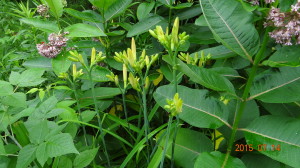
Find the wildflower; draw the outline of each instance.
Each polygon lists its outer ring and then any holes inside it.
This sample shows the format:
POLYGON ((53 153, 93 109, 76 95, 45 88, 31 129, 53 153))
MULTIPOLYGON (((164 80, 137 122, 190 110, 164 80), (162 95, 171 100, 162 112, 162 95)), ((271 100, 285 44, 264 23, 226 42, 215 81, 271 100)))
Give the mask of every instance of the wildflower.
POLYGON ((49 58, 53 58, 60 54, 63 48, 64 47, 66 46, 66 42, 69 40, 63 36, 69 33, 67 32, 64 33, 60 34, 51 33, 48 37, 49 43, 42 42, 42 43, 36 45, 37 49, 38 49, 38 53, 43 56, 49 58))
POLYGON ((279 8, 272 7, 272 8, 269 12, 269 14, 265 23, 264 24, 265 27, 270 26, 275 27, 275 30, 269 33, 270 37, 274 39, 275 39, 276 43, 282 44, 285 45, 293 45, 293 40, 291 39, 295 39, 297 41, 294 43, 299 44, 300 42, 299 34, 300 32, 300 21, 299 23, 300 18, 300 14, 298 11, 300 8, 300 1, 298 1, 295 5, 291 5, 291 11, 285 13, 281 12, 279 8))
POLYGON ((46 5, 42 4, 40 5, 38 5, 37 8, 37 12, 42 16, 47 18, 51 16, 48 15, 49 9, 46 5))

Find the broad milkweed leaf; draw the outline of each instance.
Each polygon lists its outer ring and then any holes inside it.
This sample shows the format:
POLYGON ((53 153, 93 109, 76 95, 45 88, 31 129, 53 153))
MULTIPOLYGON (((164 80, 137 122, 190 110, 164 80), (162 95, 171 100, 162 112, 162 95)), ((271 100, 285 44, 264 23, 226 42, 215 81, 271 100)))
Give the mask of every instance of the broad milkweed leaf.
POLYGON ((200 0, 200 4, 205 18, 211 30, 220 41, 223 45, 235 52, 241 56, 251 61, 252 61, 252 57, 258 50, 260 42, 259 40, 259 36, 257 31, 252 23, 252 16, 251 12, 247 12, 239 2, 235 0, 228 0, 224 1, 214 0, 200 0))
POLYGON ((300 126, 299 128, 300 123, 299 119, 292 118, 288 117, 278 116, 263 116, 258 118, 251 123, 248 127, 242 130, 244 133, 248 144, 252 144, 253 148, 257 150, 261 153, 273 159, 284 163, 290 166, 295 167, 300 167, 300 162, 297 156, 300 156, 300 126))
MULTIPOLYGON (((192 89, 182 86, 178 86, 177 91, 179 93, 179 97, 183 100, 183 104, 182 111, 179 115, 179 118, 193 126, 198 127, 215 129, 225 124, 230 127, 227 121, 228 115, 227 107, 222 103, 214 98, 208 96, 208 90, 202 90, 192 89)), ((173 99, 174 95, 173 85, 167 85, 159 87, 155 92, 154 97, 155 101, 163 108, 167 104, 166 99, 173 99)))
MULTIPOLYGON (((218 168, 222 167, 224 159, 225 159, 225 154, 222 153, 218 151, 213 151, 215 152, 208 153, 206 152, 201 154, 197 159, 195 163, 194 168, 218 168)), ((242 161, 240 159, 229 156, 227 163, 225 167, 226 168, 246 168, 246 167, 242 161)))
POLYGON ((149 29, 151 29, 155 28, 156 25, 162 25, 166 26, 167 24, 167 23, 163 17, 155 15, 141 21, 132 26, 132 27, 128 32, 127 37, 130 37, 138 35, 149 31, 149 29))
POLYGON ((140 4, 137 9, 137 17, 139 21, 143 20, 143 19, 148 17, 151 11, 154 7, 155 6, 155 2, 153 1, 150 3, 146 3, 148 2, 142 3, 140 4))
MULTIPOLYGON (((211 152, 213 149, 213 145, 211 140, 206 137, 203 133, 188 129, 184 128, 180 128, 177 133, 175 144, 174 159, 176 166, 181 167, 193 167, 194 165, 195 159, 203 152, 211 152), (197 139, 197 141, 194 140, 197 139)), ((162 157, 164 147, 165 148, 167 148, 167 155, 171 155, 172 138, 169 139, 168 145, 169 146, 165 147, 165 130, 164 130, 159 133, 160 135, 156 138, 158 139, 163 138, 160 142, 158 148, 148 166, 148 168, 153 168, 158 166, 160 162, 160 158, 162 157)), ((173 137, 174 130, 169 137, 173 137)))
POLYGON ((262 100, 261 101, 269 103, 288 103, 298 101, 300 100, 300 67, 283 67, 276 71, 266 72, 262 74, 255 79, 252 87, 250 91, 251 96, 247 99, 249 100, 254 99, 262 100))
POLYGON ((284 67, 282 66, 296 67, 300 66, 300 59, 299 54, 300 50, 299 46, 295 45, 293 46, 285 46, 281 48, 277 51, 267 60, 262 63, 264 65, 270 66, 273 67, 284 67))
POLYGON ((57 24, 54 22, 49 21, 45 21, 35 18, 23 18, 19 20, 22 22, 30 25, 31 25, 45 32, 52 33, 54 32, 57 33, 59 32, 59 28, 57 24))
POLYGON ((79 23, 71 25, 66 28, 65 27, 65 31, 68 31, 69 33, 68 37, 93 37, 106 36, 106 35, 101 28, 97 27, 87 24, 82 23, 79 23))
POLYGON ((102 22, 103 18, 102 20, 101 15, 98 14, 93 11, 88 10, 86 11, 81 12, 73 9, 71 8, 67 8, 63 10, 65 11, 65 12, 72 16, 85 21, 98 22, 102 22))
POLYGON ((279 168, 284 167, 281 163, 266 156, 261 154, 248 153, 248 154, 243 155, 241 159, 243 161, 247 168, 279 168), (259 162, 256 161, 260 160, 259 161, 259 162))
POLYGON ((115 1, 112 5, 111 4, 104 14, 105 20, 106 21, 108 21, 114 18, 120 14, 126 9, 127 9, 127 8, 132 1, 133 0, 119 0, 115 1))
POLYGON ((50 9, 50 10, 54 16, 54 17, 58 18, 62 16, 63 12, 63 5, 62 0, 45 0, 47 3, 50 9))
POLYGON ((204 52, 205 56, 206 55, 210 54, 211 55, 211 59, 224 59, 236 56, 238 55, 224 46, 222 45, 219 46, 213 47, 201 50, 195 53, 191 54, 192 58, 197 53, 199 58, 201 56, 201 52, 204 52))
POLYGON ((67 71, 71 65, 72 61, 69 60, 68 57, 70 55, 68 51, 66 54, 60 54, 55 58, 52 59, 52 64, 53 70, 57 76, 58 75, 61 73, 66 72, 67 72, 67 71))

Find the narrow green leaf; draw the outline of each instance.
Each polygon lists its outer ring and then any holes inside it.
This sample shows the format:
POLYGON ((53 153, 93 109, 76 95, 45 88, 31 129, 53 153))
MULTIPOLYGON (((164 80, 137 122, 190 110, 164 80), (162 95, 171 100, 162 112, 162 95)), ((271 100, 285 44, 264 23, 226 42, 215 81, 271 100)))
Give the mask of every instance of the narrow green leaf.
MULTIPOLYGON (((178 90, 179 96, 183 101, 182 113, 179 114, 180 119, 181 119, 193 126, 204 128, 210 128, 214 129, 219 127, 225 124, 230 127, 230 126, 227 122, 228 114, 227 107, 222 103, 214 98, 208 97, 208 90, 200 90, 192 89, 182 86, 178 86, 178 90)), ((162 86, 157 89, 154 94, 154 98, 159 105, 163 107, 167 104, 166 99, 172 99, 174 96, 173 89, 173 85, 165 85, 167 86, 162 86)))
POLYGON ((21 22, 31 25, 41 30, 49 33, 53 33, 53 32, 57 33, 59 32, 59 28, 57 24, 55 22, 49 21, 45 21, 35 18, 24 18, 20 19, 21 22))
POLYGON ((68 37, 93 37, 106 36, 102 29, 98 27, 93 26, 88 24, 80 23, 75 24, 71 25, 66 28, 65 27, 65 31, 68 31, 69 33, 68 37))
POLYGON ((37 146, 30 144, 26 146, 20 150, 19 155, 17 161, 17 163, 16 168, 27 168, 29 164, 33 161, 34 161, 35 157, 35 153, 37 148, 37 146))
POLYGON ((111 5, 109 7, 105 13, 104 12, 104 16, 106 20, 107 21, 108 21, 114 18, 119 15, 126 9, 127 9, 128 5, 133 1, 131 0, 118 0, 116 1, 111 5))
POLYGON ((50 9, 50 10, 54 16, 54 17, 58 18, 62 16, 63 12, 63 5, 62 0, 45 0, 47 3, 50 9))
MULTIPOLYGON (((225 154, 222 153, 218 151, 213 151, 215 152, 207 153, 202 153, 197 159, 194 168, 221 168, 223 164, 225 158, 225 154)), ((246 167, 242 161, 240 159, 229 156, 227 164, 224 168, 246 168, 246 167)))
POLYGON ((222 44, 238 54, 249 60, 252 60, 252 56, 258 51, 260 41, 259 40, 259 36, 257 31, 252 23, 252 16, 251 12, 247 12, 243 7, 242 4, 235 0, 228 0, 224 1, 214 0, 200 0, 200 4, 204 15, 207 22, 211 30, 215 35, 222 43, 222 44))
POLYGON ((276 71, 267 71, 256 78, 250 91, 251 97, 247 100, 256 99, 261 100, 261 101, 269 103, 288 103, 298 101, 300 100, 300 67, 292 68, 294 67, 283 67, 276 71))
POLYGON ((247 144, 252 144, 253 148, 257 150, 263 154, 273 159, 284 163, 290 166, 295 167, 300 167, 300 163, 299 159, 294 156, 300 156, 300 120, 298 119, 280 116, 262 116, 251 123, 247 128, 243 129, 247 142, 247 144))
POLYGON ((0 139, 0 155, 5 155, 6 153, 2 139, 0 139))
POLYGON ((132 37, 149 31, 149 29, 151 29, 155 28, 156 25, 160 25, 164 24, 166 25, 167 23, 163 17, 156 15, 148 18, 139 22, 132 26, 132 27, 128 32, 127 37, 132 37))

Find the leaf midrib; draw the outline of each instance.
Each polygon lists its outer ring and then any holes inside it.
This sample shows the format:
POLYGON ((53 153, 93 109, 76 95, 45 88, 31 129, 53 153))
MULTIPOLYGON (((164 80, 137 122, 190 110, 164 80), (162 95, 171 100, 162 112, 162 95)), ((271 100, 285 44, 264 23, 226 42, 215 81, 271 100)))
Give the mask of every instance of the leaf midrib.
MULTIPOLYGON (((221 19, 224 23, 230 32, 233 36, 236 41, 247 57, 251 62, 252 60, 252 59, 248 52, 246 50, 240 42, 236 36, 227 23, 224 19, 217 11, 213 5, 212 5, 210 0, 207 0, 208 2, 216 13, 221 19)), ((207 23, 209 26, 209 27, 213 28, 212 27, 208 21, 205 13, 205 11, 206 10, 202 10, 207 23)), ((200 0, 200 4, 202 8, 203 9, 203 6, 202 1, 204 0, 200 0)), ((219 38, 221 39, 220 36, 219 38)))

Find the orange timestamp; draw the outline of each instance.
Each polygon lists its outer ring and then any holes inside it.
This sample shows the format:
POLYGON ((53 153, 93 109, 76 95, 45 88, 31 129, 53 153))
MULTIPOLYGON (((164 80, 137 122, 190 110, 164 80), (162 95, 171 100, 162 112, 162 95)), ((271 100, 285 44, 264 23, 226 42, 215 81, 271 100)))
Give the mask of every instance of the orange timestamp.
POLYGON ((250 151, 250 152, 255 150, 260 151, 280 151, 281 149, 280 145, 275 145, 271 144, 273 145, 267 144, 259 144, 254 146, 253 144, 235 144, 235 151, 241 152, 250 151))

